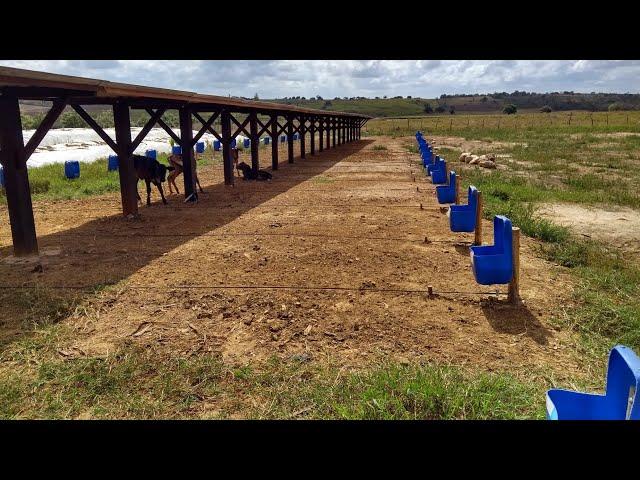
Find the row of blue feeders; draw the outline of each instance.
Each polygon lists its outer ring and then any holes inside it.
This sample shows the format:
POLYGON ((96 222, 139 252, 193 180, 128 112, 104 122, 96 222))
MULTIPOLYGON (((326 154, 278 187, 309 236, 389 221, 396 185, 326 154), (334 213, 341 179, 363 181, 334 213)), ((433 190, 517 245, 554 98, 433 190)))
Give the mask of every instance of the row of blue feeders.
POLYGON ((71 160, 73 161, 65 161, 64 167, 65 177, 68 179, 75 179, 80 177, 80 165, 79 161, 71 160))

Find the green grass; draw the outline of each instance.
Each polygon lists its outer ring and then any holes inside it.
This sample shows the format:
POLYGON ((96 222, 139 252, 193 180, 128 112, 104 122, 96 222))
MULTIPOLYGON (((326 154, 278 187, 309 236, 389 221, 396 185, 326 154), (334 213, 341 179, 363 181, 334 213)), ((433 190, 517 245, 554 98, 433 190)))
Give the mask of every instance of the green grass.
POLYGON ((336 365, 321 366, 273 358, 265 363, 231 369, 216 355, 208 354, 186 358, 170 358, 153 353, 149 350, 130 346, 104 358, 62 358, 58 352, 70 341, 72 334, 65 325, 55 325, 43 329, 34 337, 19 341, 0 356, 0 418, 74 418, 81 416, 96 418, 226 418, 231 417, 260 418, 389 419, 478 419, 544 418, 544 386, 540 381, 517 379, 504 373, 475 373, 437 364, 403 365, 384 360, 368 371, 344 372, 336 365), (202 411, 205 404, 209 406, 209 412, 202 411))
POLYGON ((379 151, 380 150, 387 150, 387 147, 383 145, 375 145, 373 148, 373 150, 379 151))
MULTIPOLYGON (((107 171, 107 159, 99 159, 95 161, 80 164, 80 177, 72 180, 66 178, 64 174, 64 164, 52 164, 31 168, 28 172, 33 201, 48 200, 69 200, 120 191, 119 176, 117 171, 107 171)), ((196 164, 200 167, 221 162, 219 151, 212 161, 210 149, 200 158, 196 164)), ((158 160, 168 166, 167 154, 158 153, 158 160)), ((6 203, 6 197, 4 191, 0 189, 0 203, 6 203)))

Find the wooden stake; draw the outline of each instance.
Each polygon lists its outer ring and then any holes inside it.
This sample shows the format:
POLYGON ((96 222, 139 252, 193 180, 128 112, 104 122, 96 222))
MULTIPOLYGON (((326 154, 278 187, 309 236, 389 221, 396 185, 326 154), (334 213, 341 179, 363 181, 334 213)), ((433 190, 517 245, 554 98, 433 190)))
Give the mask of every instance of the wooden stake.
POLYGON ((456 205, 460 204, 460 182, 461 178, 460 176, 456 176, 455 196, 455 200, 454 200, 456 205))
POLYGON ((520 244, 520 229, 517 227, 512 227, 512 241, 513 263, 513 276, 511 282, 509 283, 508 298, 509 303, 516 304, 521 303, 519 288, 520 281, 519 280, 519 272, 520 260, 519 256, 520 244))
POLYGON ((430 285, 428 285, 428 295, 429 297, 433 297, 433 287, 430 285))
POLYGON ((482 223, 483 205, 483 201, 482 192, 478 190, 477 195, 477 202, 476 219, 476 223, 474 241, 473 245, 482 245, 482 223))

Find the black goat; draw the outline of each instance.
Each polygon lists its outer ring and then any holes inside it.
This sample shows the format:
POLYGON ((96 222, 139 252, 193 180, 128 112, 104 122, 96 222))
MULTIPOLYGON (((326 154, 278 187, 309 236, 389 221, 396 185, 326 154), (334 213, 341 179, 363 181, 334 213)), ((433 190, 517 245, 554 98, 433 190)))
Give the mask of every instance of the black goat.
MULTIPOLYGON (((150 206, 151 183, 153 183, 159 190, 162 200, 165 205, 167 204, 162 187, 162 183, 166 181, 167 171, 175 170, 173 166, 168 167, 162 164, 155 159, 140 155, 132 155, 137 176, 137 180, 145 180, 147 191, 147 205, 150 206)), ((137 198, 140 202, 141 199, 137 191, 137 198)))
POLYGON ((267 171, 263 170, 259 170, 255 173, 250 166, 243 162, 242 162, 237 165, 236 169, 241 170, 245 181, 246 180, 270 180, 273 176, 267 171))

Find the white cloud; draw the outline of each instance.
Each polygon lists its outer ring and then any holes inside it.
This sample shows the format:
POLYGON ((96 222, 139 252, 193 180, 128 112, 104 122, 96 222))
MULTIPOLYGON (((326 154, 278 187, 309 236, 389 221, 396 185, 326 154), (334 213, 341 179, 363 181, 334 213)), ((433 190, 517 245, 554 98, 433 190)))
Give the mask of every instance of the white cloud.
POLYGON ((460 61, 416 60, 320 61, 315 60, 275 61, 256 61, 128 60, 124 61, 62 60, 0 61, 0 65, 130 83, 224 95, 228 94, 249 97, 257 92, 261 98, 321 95, 326 98, 353 96, 411 95, 415 97, 436 97, 443 93, 484 93, 519 90, 542 92, 570 90, 580 92, 640 92, 640 61, 544 60, 536 61, 464 60, 460 61))

